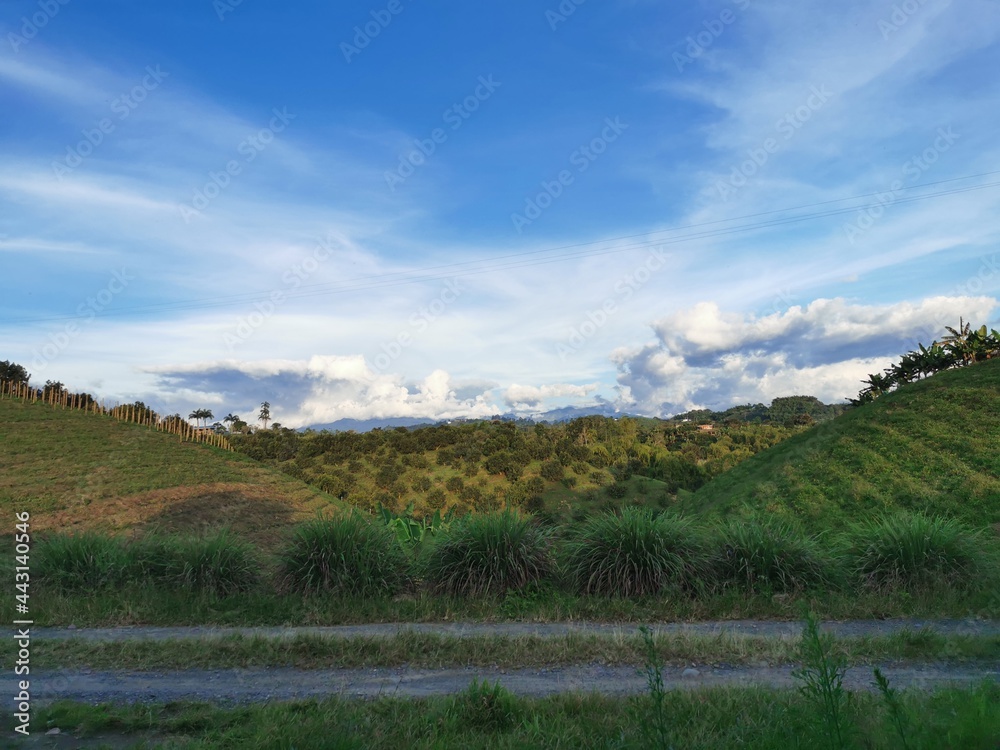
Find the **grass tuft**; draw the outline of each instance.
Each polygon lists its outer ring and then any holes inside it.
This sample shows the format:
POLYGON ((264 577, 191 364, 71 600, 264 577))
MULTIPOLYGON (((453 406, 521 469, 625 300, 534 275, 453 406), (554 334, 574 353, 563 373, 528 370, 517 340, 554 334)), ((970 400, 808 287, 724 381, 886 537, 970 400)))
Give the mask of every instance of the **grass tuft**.
POLYGON ((122 541, 117 538, 86 532, 79 534, 57 534, 47 535, 38 539, 32 559, 35 576, 44 584, 63 591, 81 591, 117 587, 126 582, 130 574, 131 560, 122 541))
POLYGON ((491 685, 488 681, 480 682, 474 678, 468 689, 455 697, 454 708, 456 716, 463 728, 493 733, 503 732, 512 728, 521 721, 521 709, 517 698, 497 681, 491 685))
POLYGON ((848 536, 849 556, 853 572, 864 586, 877 589, 904 588, 945 583, 950 585, 965 586, 972 585, 987 566, 986 544, 981 535, 955 520, 908 513, 882 516, 854 527, 848 536))
POLYGON ((620 597, 655 595, 667 589, 700 587, 710 563, 703 538, 687 520, 671 515, 656 515, 647 509, 626 508, 620 514, 606 513, 585 520, 567 544, 567 571, 580 593, 620 597))
POLYGON ((143 538, 128 547, 136 570, 135 579, 176 588, 208 592, 221 597, 251 591, 260 581, 260 565, 254 548, 244 540, 234 537, 226 529, 203 537, 180 537, 155 535, 143 538))
POLYGON ((509 591, 519 591, 533 584, 550 580, 555 573, 555 564, 552 556, 550 534, 527 519, 509 510, 465 517, 428 551, 423 569, 430 587, 438 592, 461 596, 483 596, 502 595, 509 591))
POLYGON ((386 527, 374 524, 357 513, 337 518, 313 520, 298 527, 291 541, 279 554, 279 584, 285 590, 301 592, 326 592, 350 596, 370 596, 391 595, 397 592, 407 580, 407 558, 392 532, 386 527))
POLYGON ((828 549, 823 549, 815 539, 804 536, 787 524, 769 519, 757 520, 735 519, 726 524, 717 537, 717 571, 721 582, 750 592, 767 594, 802 590, 819 586, 828 586, 839 581, 840 558, 828 549))

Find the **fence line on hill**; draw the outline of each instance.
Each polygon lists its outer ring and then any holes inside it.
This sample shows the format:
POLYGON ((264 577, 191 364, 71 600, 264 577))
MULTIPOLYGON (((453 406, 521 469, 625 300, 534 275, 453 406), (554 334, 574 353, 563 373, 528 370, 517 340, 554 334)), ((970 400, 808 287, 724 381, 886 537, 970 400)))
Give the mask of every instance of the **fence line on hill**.
POLYGON ((108 416, 119 421, 148 427, 157 431, 177 435, 181 441, 202 443, 232 451, 232 447, 227 438, 209 428, 196 428, 180 417, 162 417, 150 409, 137 408, 134 404, 117 404, 107 407, 103 399, 99 402, 89 394, 71 393, 64 389, 59 391, 38 389, 21 382, 0 380, 0 398, 15 399, 30 403, 42 403, 57 408, 78 410, 98 415, 108 416))

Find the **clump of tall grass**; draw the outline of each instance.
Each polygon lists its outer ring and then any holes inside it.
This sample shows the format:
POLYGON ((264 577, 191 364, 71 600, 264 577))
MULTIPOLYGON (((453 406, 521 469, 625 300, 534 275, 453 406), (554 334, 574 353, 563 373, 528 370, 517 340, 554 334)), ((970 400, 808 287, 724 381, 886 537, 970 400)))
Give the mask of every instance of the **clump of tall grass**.
POLYGON ((847 536, 848 556, 852 571, 864 586, 877 589, 897 587, 906 588, 930 584, 969 585, 989 566, 987 545, 981 534, 952 519, 912 513, 897 513, 880 516, 855 526, 847 536))
POLYGON ((151 535, 134 541, 93 533, 51 535, 40 539, 33 558, 37 575, 46 584, 65 591, 123 587, 131 585, 178 588, 224 595, 246 591, 254 587, 259 579, 259 567, 253 547, 223 531, 206 537, 186 537, 151 535))
POLYGON ((530 584, 551 579, 555 572, 555 562, 552 554, 550 534, 527 518, 509 510, 467 516, 451 527, 451 531, 429 549, 423 566, 423 572, 430 587, 438 592, 462 596, 490 596, 523 589, 530 584))
POLYGON ((260 581, 260 564, 252 546, 224 530, 202 537, 183 537, 159 535, 149 535, 129 545, 128 550, 135 579, 169 587, 212 593, 222 596, 249 591, 260 581))
POLYGON ((309 521, 297 528, 291 540, 279 554, 279 585, 287 590, 303 592, 326 592, 351 596, 371 596, 390 595, 397 592, 407 581, 408 563, 407 556, 388 527, 374 524, 358 514, 352 513, 338 518, 309 521))
POLYGON ((131 577, 132 561, 121 539, 89 532, 77 534, 53 534, 42 537, 37 540, 32 557, 33 572, 44 585, 67 591, 109 588, 123 585, 131 577))
POLYGON ((580 593, 623 597, 653 595, 669 589, 700 588, 710 567, 710 560, 703 537, 686 519, 666 514, 658 515, 645 508, 625 508, 618 514, 608 512, 594 516, 583 522, 566 544, 566 571, 580 593))
POLYGON ((715 539, 716 548, 714 569, 720 584, 733 586, 752 593, 775 593, 795 591, 838 583, 841 577, 842 562, 839 555, 798 531, 788 524, 770 519, 736 519, 724 524, 715 539))

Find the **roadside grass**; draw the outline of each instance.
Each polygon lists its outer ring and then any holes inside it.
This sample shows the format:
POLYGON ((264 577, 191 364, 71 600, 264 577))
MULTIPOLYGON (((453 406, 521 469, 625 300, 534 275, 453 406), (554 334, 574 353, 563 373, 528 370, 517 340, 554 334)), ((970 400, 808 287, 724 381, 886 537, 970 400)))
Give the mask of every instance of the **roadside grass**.
MULTIPOLYGON (((288 667, 303 669, 382 667, 442 668, 466 666, 521 668, 591 664, 618 665, 641 665, 647 656, 647 644, 642 635, 573 633, 556 636, 522 635, 450 635, 404 631, 391 636, 334 636, 301 634, 294 636, 233 635, 157 640, 124 639, 117 641, 92 641, 84 639, 36 640, 32 646, 32 664, 41 669, 70 668, 153 670, 288 667)), ((831 651, 851 664, 891 660, 981 661, 1000 662, 1000 636, 944 635, 928 631, 906 631, 890 635, 837 638, 831 651)), ((656 656, 668 665, 713 664, 740 665, 775 665, 792 663, 799 657, 801 637, 770 637, 729 634, 708 635, 658 632, 654 624, 648 628, 656 656)), ((16 648, 5 642, 0 647, 0 666, 7 668, 13 664, 16 648)))
MULTIPOLYGON (((696 526, 674 515, 633 508, 616 515, 608 512, 577 525, 548 529, 510 511, 464 517, 418 554, 383 525, 356 514, 302 524, 276 556, 224 531, 195 537, 152 534, 132 539, 92 535, 41 535, 32 549, 32 614, 45 624, 317 624, 464 619, 557 621, 562 620, 635 621, 756 618, 796 619, 803 604, 823 618, 875 619, 896 616, 1000 616, 1000 551, 991 539, 954 521, 911 515, 885 517, 856 527, 845 537, 806 537, 780 521, 736 520, 718 528, 696 526)), ((13 576, 13 559, 0 557, 0 576, 13 576)), ((13 616, 13 600, 0 601, 0 616, 13 616)))
MULTIPOLYGON (((285 594, 261 590, 226 596, 134 585, 118 589, 95 590, 91 593, 67 593, 35 586, 32 591, 31 612, 37 625, 90 627, 136 625, 338 625, 384 622, 524 621, 531 622, 590 621, 637 623, 667 621, 754 619, 797 620, 804 604, 824 619, 882 619, 890 617, 943 618, 984 617, 992 620, 1000 617, 1000 580, 984 579, 980 588, 968 590, 942 585, 924 587, 909 591, 808 591, 772 596, 729 589, 696 598, 676 597, 614 598, 576 595, 547 585, 499 597, 459 598, 421 592, 380 598, 285 594)), ((13 597, 0 602, 0 617, 15 620, 13 597)))
MULTIPOLYGON (((161 747, 189 750, 235 750, 239 748, 321 750, 332 748, 471 748, 647 748, 650 697, 617 698, 575 693, 540 699, 516 697, 501 688, 480 685, 454 696, 415 700, 384 698, 370 702, 342 698, 224 708, 196 703, 97 705, 63 702, 37 710, 32 728, 37 733, 54 726, 77 737, 114 740, 117 748, 129 741, 146 748, 161 747)), ((773 750, 815 746, 814 713, 808 701, 795 692, 756 688, 725 688, 667 692, 663 697, 663 714, 667 718, 673 747, 695 750, 740 747, 773 750)), ((921 718, 908 743, 915 750, 993 750, 1000 736, 1000 685, 985 683, 970 689, 943 689, 930 693, 903 691, 897 696, 902 709, 921 718)), ((892 717, 885 711, 877 694, 857 694, 844 718, 856 725, 860 747, 889 748, 898 746, 892 717)), ((0 722, 4 730, 11 728, 12 717, 6 715, 0 722)))

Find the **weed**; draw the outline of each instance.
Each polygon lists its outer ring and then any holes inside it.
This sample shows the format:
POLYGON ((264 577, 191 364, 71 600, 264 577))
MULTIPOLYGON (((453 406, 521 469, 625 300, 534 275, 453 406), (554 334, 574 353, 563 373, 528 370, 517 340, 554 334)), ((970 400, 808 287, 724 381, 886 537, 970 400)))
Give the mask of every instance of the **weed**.
POLYGON ((650 724, 642 721, 641 725, 646 747, 671 748, 669 741, 670 730, 666 707, 666 691, 662 674, 664 665, 657 651, 654 639, 648 627, 642 626, 640 630, 645 651, 645 662, 643 670, 652 707, 650 724))
POLYGON ((521 710, 516 697, 501 685, 498 681, 492 684, 487 681, 480 682, 475 678, 466 690, 455 698, 454 708, 461 725, 471 729, 495 733, 502 732, 510 729, 520 721, 521 710))
POLYGON ((823 727, 823 734, 834 749, 848 748, 847 728, 845 715, 849 696, 843 687, 843 680, 846 669, 846 658, 835 650, 833 637, 828 634, 820 635, 817 617, 811 612, 806 612, 801 646, 802 667, 793 672, 793 676, 802 682, 800 693, 815 709, 823 727))
POLYGON ((897 691, 890 686, 888 680, 877 666, 874 670, 874 675, 879 691, 888 710, 895 730, 900 739, 903 750, 909 750, 910 746, 907 740, 907 731, 908 719, 905 709, 900 700, 897 691))

